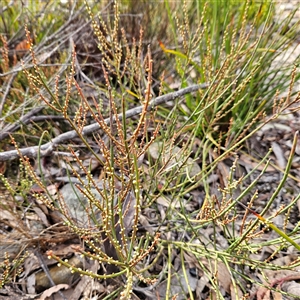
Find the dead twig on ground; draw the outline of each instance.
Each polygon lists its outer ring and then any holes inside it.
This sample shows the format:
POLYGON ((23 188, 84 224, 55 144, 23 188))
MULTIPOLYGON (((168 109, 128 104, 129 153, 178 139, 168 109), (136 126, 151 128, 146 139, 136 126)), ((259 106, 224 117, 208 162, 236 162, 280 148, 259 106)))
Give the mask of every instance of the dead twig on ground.
POLYGON ((33 116, 39 113, 45 106, 40 106, 35 108, 34 108, 29 112, 22 117, 21 116, 20 120, 8 126, 2 130, 1 129, 0 136, 0 141, 6 138, 12 133, 19 129, 20 128, 22 124, 26 124, 30 122, 33 116))
MULTIPOLYGON (((0 153, 0 161, 5 161, 12 160, 18 158, 20 154, 29 157, 33 158, 37 157, 38 152, 40 151, 40 156, 42 157, 50 154, 54 149, 54 147, 63 143, 68 140, 73 139, 78 136, 75 130, 70 131, 66 132, 59 135, 50 142, 47 143, 40 146, 34 146, 20 149, 16 150, 7 151, 0 153)), ((205 89, 209 87, 209 84, 205 83, 203 84, 193 85, 175 92, 169 93, 165 95, 160 96, 154 99, 149 103, 148 110, 150 110, 161 104, 174 100, 189 93, 194 92, 200 89, 205 89)), ((85 136, 95 132, 101 128, 97 122, 92 124, 84 127, 82 131, 82 136, 85 136)), ((143 106, 139 106, 134 108, 127 111, 125 115, 125 119, 132 117, 141 113, 143 109, 143 106)), ((110 117, 104 120, 107 125, 111 124, 110 123, 110 117)), ((122 117, 122 113, 117 116, 121 121, 122 117)))

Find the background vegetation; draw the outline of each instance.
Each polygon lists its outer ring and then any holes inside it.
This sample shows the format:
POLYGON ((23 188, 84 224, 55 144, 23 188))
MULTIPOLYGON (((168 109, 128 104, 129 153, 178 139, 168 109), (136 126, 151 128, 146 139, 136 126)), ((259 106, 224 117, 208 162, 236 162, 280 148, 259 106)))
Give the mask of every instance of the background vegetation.
POLYGON ((285 18, 278 18, 276 7, 271 3, 216 1, 168 1, 154 2, 132 1, 85 2, 29 1, 23 4, 6 2, 2 9, 1 18, 0 108, 1 178, 0 227, 2 239, 0 246, 0 288, 13 299, 17 295, 40 294, 41 300, 58 293, 65 299, 212 299, 294 299, 299 296, 297 291, 299 243, 299 212, 298 147, 298 131, 299 73, 297 7, 285 18))

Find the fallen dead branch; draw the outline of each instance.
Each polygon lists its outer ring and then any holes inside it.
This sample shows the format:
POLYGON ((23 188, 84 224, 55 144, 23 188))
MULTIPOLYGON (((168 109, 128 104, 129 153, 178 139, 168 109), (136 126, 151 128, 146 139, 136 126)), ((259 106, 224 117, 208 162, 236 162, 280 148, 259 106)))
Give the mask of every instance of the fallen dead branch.
MULTIPOLYGON (((68 140, 73 139, 78 136, 75 130, 70 131, 66 132, 59 135, 50 142, 47 143, 40 146, 35 146, 24 148, 17 150, 13 150, 7 151, 0 153, 0 161, 5 161, 12 160, 18 158, 20 154, 28 157, 35 158, 39 152, 41 157, 49 155, 54 151, 54 147, 63 143, 68 140)), ((209 84, 205 83, 204 84, 194 85, 180 90, 175 92, 169 93, 165 95, 160 96, 152 100, 149 104, 148 110, 150 110, 161 104, 174 100, 189 93, 194 92, 200 89, 204 89, 208 88, 209 84)), ((82 132, 82 136, 86 136, 97 131, 101 128, 97 122, 92 124, 84 127, 82 132)), ((126 119, 132 117, 141 113, 143 109, 143 106, 139 106, 134 108, 127 111, 125 115, 126 119)), ((107 125, 111 124, 110 123, 110 117, 104 120, 107 125)), ((121 121, 122 117, 122 113, 117 116, 121 121)))
POLYGON ((10 125, 5 128, 0 133, 0 141, 6 138, 12 133, 18 130, 23 124, 27 124, 32 120, 33 116, 39 113, 44 107, 45 106, 40 106, 33 109, 25 115, 18 120, 18 121, 13 124, 10 125))

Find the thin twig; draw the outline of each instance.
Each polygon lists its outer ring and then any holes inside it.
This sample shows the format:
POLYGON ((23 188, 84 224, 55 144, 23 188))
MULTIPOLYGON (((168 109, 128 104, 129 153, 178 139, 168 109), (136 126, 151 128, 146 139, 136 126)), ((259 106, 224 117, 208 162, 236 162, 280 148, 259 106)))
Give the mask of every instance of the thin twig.
MULTIPOLYGON (((35 254, 37 257, 44 272, 49 280, 51 287, 57 286, 56 285, 53 280, 49 271, 48 267, 45 263, 43 258, 38 249, 37 251, 36 249, 35 254)), ((61 299, 67 300, 67 299, 61 291, 59 289, 58 294, 63 298, 61 299)))
POLYGON ((9 3, 0 10, 0 14, 2 15, 2 13, 9 9, 13 4, 13 2, 15 1, 11 0, 9 3))
MULTIPOLYGON (((0 161, 4 161, 11 160, 18 158, 20 154, 29 157, 33 158, 37 157, 38 152, 40 151, 40 156, 42 157, 51 154, 54 149, 54 147, 63 143, 68 140, 74 139, 78 136, 75 130, 72 130, 59 135, 50 142, 47 143, 40 146, 34 146, 20 149, 16 150, 7 151, 0 153, 0 161)), ((180 90, 175 92, 160 96, 154 99, 149 103, 148 110, 150 110, 161 104, 174 100, 189 93, 194 92, 200 89, 205 89, 209 87, 209 84, 205 83, 204 84, 194 85, 180 90)), ((98 123, 94 123, 84 127, 81 133, 83 137, 95 132, 100 129, 100 125, 98 123)), ((139 114, 142 112, 143 106, 141 106, 131 109, 126 112, 125 117, 127 119, 139 114)), ((104 120, 107 125, 111 124, 110 123, 110 117, 104 120)), ((117 116, 121 121, 122 117, 122 112, 117 116)), ((115 119, 113 117, 113 122, 115 119)))
MULTIPOLYGON (((27 124, 31 121, 33 116, 39 113, 45 106, 41 106, 34 108, 29 112, 22 117, 16 122, 8 126, 2 130, 1 129, 0 136, 0 141, 4 139, 10 135, 12 133, 20 128, 22 124, 27 124)), ((40 115, 39 117, 41 117, 40 115)))
POLYGON ((14 79, 17 75, 17 73, 16 73, 12 75, 11 76, 7 83, 6 89, 3 95, 2 99, 0 103, 0 116, 2 115, 2 111, 5 103, 5 101, 9 93, 12 86, 12 83, 14 79))

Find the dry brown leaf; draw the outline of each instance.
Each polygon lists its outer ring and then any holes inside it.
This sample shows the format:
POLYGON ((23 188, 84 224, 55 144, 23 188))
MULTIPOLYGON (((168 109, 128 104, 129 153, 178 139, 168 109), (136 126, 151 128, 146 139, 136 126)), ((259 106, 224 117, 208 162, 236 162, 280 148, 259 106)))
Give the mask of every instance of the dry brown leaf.
POLYGON ((0 174, 4 174, 6 170, 7 163, 5 162, 0 162, 0 174))
POLYGON ((209 298, 208 296, 207 300, 218 300, 219 298, 214 290, 211 290, 210 293, 209 298))
POLYGON ((266 124, 258 131, 258 135, 262 135, 264 131, 265 132, 270 131, 270 130, 283 131, 291 132, 291 127, 280 123, 271 122, 271 123, 266 124))
POLYGON ((196 289, 196 295, 197 295, 200 300, 201 294, 206 286, 209 284, 209 278, 204 274, 198 281, 196 289))
MULTIPOLYGON (((214 274, 217 274, 217 278, 219 282, 219 284, 229 295, 231 292, 231 287, 232 283, 231 278, 232 277, 226 266, 223 262, 219 261, 218 262, 216 266, 216 269, 212 268, 212 264, 211 264, 206 260, 203 259, 203 265, 205 265, 208 271, 209 269, 210 273, 210 274, 212 277, 216 275, 214 274)), ((200 278, 202 279, 205 275, 200 278)))
POLYGON ((47 218, 45 214, 42 210, 41 208, 37 207, 33 207, 33 209, 39 218, 47 228, 48 227, 50 226, 50 223, 49 223, 47 218))
POLYGON ((16 228, 14 227, 18 228, 19 226, 20 220, 20 216, 14 214, 7 210, 2 209, 1 212, 1 219, 9 221, 10 226, 16 228))
POLYGON ((175 199, 174 201, 171 201, 171 199, 165 196, 161 196, 157 198, 156 202, 161 205, 165 207, 178 208, 182 207, 181 206, 179 201, 175 199))
POLYGON ((25 40, 21 40, 17 45, 16 44, 15 51, 20 52, 19 55, 22 55, 20 54, 21 52, 23 57, 27 51, 28 52, 30 48, 30 44, 28 43, 27 39, 23 39, 25 40))
POLYGON ((70 244, 66 245, 64 244, 60 244, 51 248, 51 249, 57 256, 64 257, 69 256, 75 252, 74 248, 75 249, 78 248, 79 244, 70 244))
POLYGON ((44 291, 38 300, 44 300, 49 297, 61 290, 64 289, 68 289, 70 286, 67 284, 59 284, 57 285, 52 287, 44 291))
POLYGON ((270 298, 271 295, 270 290, 266 290, 265 292, 260 295, 261 294, 257 293, 257 300, 271 300, 271 296, 270 298))
MULTIPOLYGON (((251 156, 245 154, 241 154, 238 160, 238 163, 250 169, 258 168, 257 169, 258 171, 262 171, 265 167, 265 164, 262 164, 258 166, 258 162, 253 159, 251 159, 251 156)), ((269 165, 268 166, 265 172, 272 172, 276 171, 275 168, 269 165)))
POLYGON ((31 275, 27 277, 26 282, 27 293, 30 294, 36 294, 35 283, 36 285, 35 274, 31 274, 31 275))
MULTIPOLYGON (((82 277, 78 284, 76 286, 70 298, 70 299, 74 300, 78 300, 81 297, 82 293, 87 294, 92 293, 92 287, 96 288, 96 286, 94 284, 96 280, 90 277, 86 276, 85 276, 83 277, 82 277)), ((96 274, 99 268, 99 262, 95 261, 90 261, 91 266, 87 268, 89 269, 88 270, 96 274)), ((103 286, 104 285, 101 285, 98 290, 100 292, 105 290, 103 286)))
POLYGON ((281 293, 274 291, 272 291, 272 294, 273 300, 283 300, 282 295, 281 293))
POLYGON ((18 254, 20 254, 25 247, 26 247, 26 242, 25 244, 22 240, 23 236, 19 233, 15 231, 11 233, 10 234, 9 236, 0 234, 0 262, 1 264, 5 258, 6 260, 6 254, 8 254, 10 258, 11 259, 15 258, 18 254))
POLYGON ((228 181, 230 168, 223 162, 221 161, 217 163, 217 168, 221 176, 219 176, 219 178, 221 182, 221 187, 225 187, 228 186, 228 181))
MULTIPOLYGON (((199 281, 196 277, 192 276, 190 272, 189 273, 189 268, 185 266, 185 270, 188 281, 187 283, 186 281, 183 270, 180 268, 175 274, 175 272, 171 275, 170 296, 174 297, 174 296, 178 297, 175 299, 181 300, 186 299, 186 295, 188 295, 188 290, 195 291, 199 281)), ((166 291, 168 283, 168 279, 167 279, 163 281, 158 285, 157 286, 157 291, 160 297, 160 299, 165 299, 166 291)))
POLYGON ((272 142, 271 145, 273 152, 274 153, 276 157, 277 165, 282 169, 284 169, 286 165, 286 160, 284 156, 284 153, 282 149, 278 143, 274 142, 272 142))
MULTIPOLYGON (((300 284, 297 282, 293 280, 294 281, 290 281, 283 283, 282 288, 282 290, 290 294, 293 294, 293 296, 297 296, 298 297, 294 299, 300 299, 300 284)), ((300 277, 300 275, 298 279, 299 281, 300 277)), ((295 279, 296 281, 296 278, 295 279)))
POLYGON ((239 286, 234 286, 231 282, 230 287, 231 300, 239 300, 243 298, 243 293, 239 286))
POLYGON ((30 253, 30 255, 25 259, 24 264, 24 278, 25 278, 31 273, 35 270, 39 269, 40 267, 40 263, 38 259, 34 254, 35 253, 30 253))
POLYGON ((131 191, 127 194, 122 206, 123 222, 125 229, 126 234, 128 235, 132 228, 133 224, 134 216, 135 216, 136 198, 133 192, 131 191))
POLYGON ((139 221, 143 228, 152 235, 156 234, 155 233, 155 229, 154 231, 153 225, 152 227, 148 220, 149 219, 144 216, 145 215, 140 215, 140 219, 139 221))
POLYGON ((291 255, 286 255, 275 259, 272 261, 272 265, 273 264, 277 266, 285 266, 290 265, 290 264, 298 259, 298 255, 296 254, 289 254, 291 255))
POLYGON ((222 262, 218 262, 217 278, 218 278, 220 284, 225 290, 229 295, 231 291, 231 284, 232 286, 231 277, 232 277, 229 271, 228 270, 227 266, 222 262))
MULTIPOLYGON (((292 280, 298 280, 300 279, 300 275, 298 271, 286 270, 279 270, 275 271, 269 270, 265 272, 265 278, 269 278, 267 283, 264 279, 264 277, 260 276, 265 286, 260 286, 257 291, 257 300, 266 300, 270 299, 270 292, 273 287, 280 289, 282 285, 292 280)), ((297 288, 300 288, 299 284, 297 288)))
POLYGON ((191 268, 197 268, 198 272, 201 272, 201 274, 198 273, 198 276, 202 276, 203 274, 203 272, 198 261, 198 260, 192 253, 184 252, 184 259, 185 263, 187 263, 190 269, 191 268))
MULTIPOLYGON (((109 292, 100 282, 95 280, 90 280, 92 281, 88 281, 88 283, 86 287, 83 292, 83 296, 82 299, 91 299, 91 296, 95 290, 97 293, 98 294, 105 293, 109 293, 109 292)), ((100 299, 102 298, 97 298, 100 299)))

